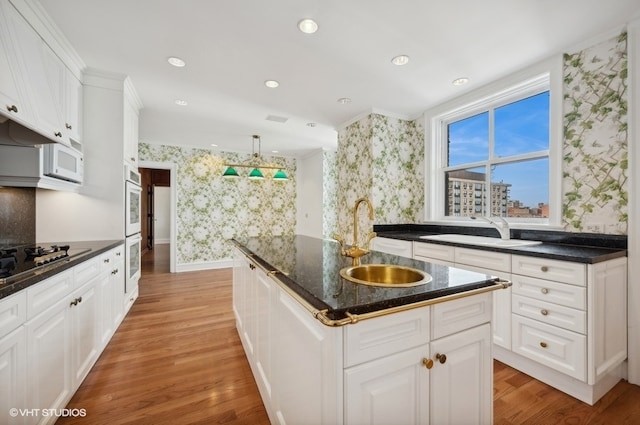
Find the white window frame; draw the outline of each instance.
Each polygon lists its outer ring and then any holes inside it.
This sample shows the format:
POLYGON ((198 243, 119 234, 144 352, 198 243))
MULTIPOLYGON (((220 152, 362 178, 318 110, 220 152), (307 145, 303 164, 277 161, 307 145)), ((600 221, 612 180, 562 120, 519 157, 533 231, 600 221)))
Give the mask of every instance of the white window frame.
MULTIPOLYGON (((484 112, 490 107, 497 107, 544 91, 549 90, 549 148, 548 152, 549 164, 549 219, 531 221, 506 218, 514 228, 542 228, 552 230, 561 230, 562 196, 562 140, 563 100, 562 55, 529 67, 525 70, 511 75, 454 99, 425 113, 425 175, 428 179, 425 183, 425 223, 479 226, 487 225, 464 217, 445 216, 445 198, 446 144, 440 141, 446 140, 447 124, 484 112)), ((517 159, 525 160, 545 155, 546 151, 519 155, 517 159)), ((506 160, 495 159, 493 163, 512 162, 517 157, 510 157, 506 160)), ((467 168, 473 168, 473 164, 467 164, 467 168)))

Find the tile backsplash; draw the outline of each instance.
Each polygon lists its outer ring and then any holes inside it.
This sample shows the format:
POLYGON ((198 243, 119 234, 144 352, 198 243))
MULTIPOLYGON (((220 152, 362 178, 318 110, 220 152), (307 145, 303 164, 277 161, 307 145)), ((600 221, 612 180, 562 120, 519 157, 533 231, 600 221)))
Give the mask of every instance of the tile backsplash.
POLYGON ((0 246, 9 246, 35 242, 36 214, 36 188, 14 188, 0 187, 0 246))

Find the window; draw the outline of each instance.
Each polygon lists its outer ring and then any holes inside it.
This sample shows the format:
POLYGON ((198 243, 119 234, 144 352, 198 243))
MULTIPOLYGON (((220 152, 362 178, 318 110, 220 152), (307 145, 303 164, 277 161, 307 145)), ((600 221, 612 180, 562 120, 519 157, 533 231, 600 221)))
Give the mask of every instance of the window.
POLYGON ((556 150, 552 134, 553 120, 550 113, 552 105, 549 72, 524 82, 468 102, 461 102, 451 111, 432 117, 431 125, 432 133, 432 151, 430 194, 432 219, 449 221, 460 220, 470 216, 501 216, 512 222, 540 224, 558 224, 550 222, 550 211, 556 214, 560 207, 555 200, 557 190, 553 189, 551 182, 559 181, 559 177, 553 177, 558 158, 554 158, 556 150))

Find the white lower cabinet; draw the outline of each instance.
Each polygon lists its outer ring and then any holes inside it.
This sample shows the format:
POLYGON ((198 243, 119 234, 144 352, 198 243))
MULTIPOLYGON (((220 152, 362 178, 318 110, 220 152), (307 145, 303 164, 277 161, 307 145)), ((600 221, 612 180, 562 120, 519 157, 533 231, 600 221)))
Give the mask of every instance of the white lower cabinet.
MULTIPOLYGON (((0 412, 10 412, 10 409, 24 409, 27 407, 26 400, 27 355, 26 344, 26 339, 24 327, 20 326, 0 339, 0 395, 0 412)), ((25 424, 24 418, 20 416, 10 416, 0 417, 0 420, 9 425, 25 424)))
POLYGON ((431 370, 430 403, 432 424, 492 424, 493 410, 493 379, 491 329, 489 323, 448 336, 431 342, 431 357, 434 361, 434 365, 431 370))
POLYGON ((112 273, 118 266, 101 266, 100 258, 119 258, 116 253, 122 251, 122 247, 117 247, 105 256, 93 258, 6 298, 0 300, 0 395, 0 423, 17 424, 49 424, 55 422, 58 417, 35 412, 45 409, 63 409, 91 369, 110 338, 122 319, 122 309, 119 314, 113 308, 113 297, 117 292, 120 307, 124 282, 124 273, 112 273), (26 413, 11 417, 10 408, 25 409, 26 413))
POLYGON ((72 388, 77 388, 84 379, 97 359, 101 345, 100 336, 101 323, 99 314, 101 306, 99 295, 99 291, 100 275, 80 288, 72 294, 72 299, 69 303, 71 314, 71 338, 70 345, 72 353, 72 367, 73 375, 72 388))
POLYGON ((233 277, 233 304, 238 332, 271 422, 279 424, 408 424, 481 424, 490 423, 492 418, 492 398, 491 311, 492 297, 490 293, 472 296, 445 303, 413 309, 340 327, 326 326, 316 319, 283 287, 244 255, 240 250, 236 250, 233 277))
MULTIPOLYGON (((58 409, 64 408, 71 396, 73 379, 71 337, 71 314, 70 303, 69 299, 64 299, 26 323, 28 369, 27 390, 27 406, 31 409, 53 408, 58 409)), ((55 418, 46 418, 38 416, 27 416, 25 421, 30 424, 43 423, 53 423, 55 418)))
POLYGON ((430 372, 421 362, 422 358, 428 357, 429 347, 425 344, 409 350, 346 369, 344 375, 345 399, 345 424, 429 424, 429 384, 430 372))
POLYGON ((508 291, 494 291, 493 328, 494 357, 499 360, 589 404, 593 404, 607 392, 624 376, 623 363, 627 356, 626 334, 627 326, 627 257, 588 264, 427 243, 414 242, 414 258, 437 263, 448 262, 458 267, 494 275, 512 281, 513 285, 508 291))

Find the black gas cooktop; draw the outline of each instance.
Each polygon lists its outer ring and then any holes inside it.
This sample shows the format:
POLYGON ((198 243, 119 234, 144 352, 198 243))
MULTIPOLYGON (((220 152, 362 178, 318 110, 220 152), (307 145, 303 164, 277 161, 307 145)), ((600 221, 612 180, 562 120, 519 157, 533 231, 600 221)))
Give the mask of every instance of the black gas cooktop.
POLYGON ((68 244, 62 245, 48 245, 30 244, 10 247, 0 247, 0 284, 8 284, 21 279, 39 270, 53 265, 62 262, 81 254, 88 252, 90 248, 83 248, 77 249, 72 247, 68 244))

